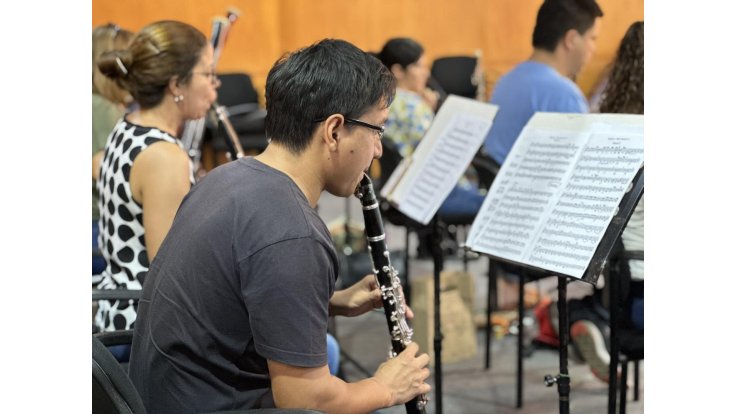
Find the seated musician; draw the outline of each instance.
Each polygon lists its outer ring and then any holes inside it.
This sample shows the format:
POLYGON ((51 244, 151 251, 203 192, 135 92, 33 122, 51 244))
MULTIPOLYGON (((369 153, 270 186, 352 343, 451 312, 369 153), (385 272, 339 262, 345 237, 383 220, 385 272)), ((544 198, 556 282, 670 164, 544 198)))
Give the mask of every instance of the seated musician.
MULTIPOLYGON (((103 53, 97 61, 100 73, 129 92, 139 108, 121 118, 109 134, 102 158, 97 185, 99 197, 99 246, 107 264, 97 288, 141 290, 149 267, 170 227, 178 207, 194 182, 191 161, 178 138, 186 121, 202 118, 216 99, 218 82, 213 71, 213 50, 202 33, 190 25, 174 21, 160 21, 145 26, 134 38, 128 48, 103 53)), ((133 301, 100 301, 95 323, 101 331, 133 329, 136 317, 133 301)))
POLYGON ((379 60, 341 40, 325 40, 281 58, 269 72, 266 84, 266 130, 272 142, 260 156, 243 158, 212 170, 185 198, 148 274, 140 303, 129 373, 149 412, 164 413, 206 412, 229 409, 272 407, 310 408, 326 412, 363 413, 406 402, 430 390, 427 354, 417 355, 416 343, 380 366, 373 377, 351 384, 329 374, 325 339, 329 315, 356 316, 381 305, 380 293, 370 275, 346 290, 334 292, 339 262, 327 228, 315 210, 322 191, 349 198, 374 158, 381 156, 380 136, 395 89, 394 78, 379 60))

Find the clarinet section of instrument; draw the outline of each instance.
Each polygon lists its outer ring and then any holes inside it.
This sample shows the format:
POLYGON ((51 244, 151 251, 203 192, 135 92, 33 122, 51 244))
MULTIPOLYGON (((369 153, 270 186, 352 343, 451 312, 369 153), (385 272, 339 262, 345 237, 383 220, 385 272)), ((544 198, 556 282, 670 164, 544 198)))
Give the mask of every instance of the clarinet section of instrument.
MULTIPOLYGON (((413 332, 406 319, 405 305, 398 273, 391 264, 389 252, 385 239, 385 233, 377 199, 370 179, 365 173, 354 195, 361 201, 365 225, 365 231, 374 273, 377 283, 382 294, 382 302, 391 338, 391 344, 390 357, 395 357, 405 349, 411 342, 413 332)), ((426 395, 419 395, 405 404, 408 414, 424 414, 427 401, 426 395)))

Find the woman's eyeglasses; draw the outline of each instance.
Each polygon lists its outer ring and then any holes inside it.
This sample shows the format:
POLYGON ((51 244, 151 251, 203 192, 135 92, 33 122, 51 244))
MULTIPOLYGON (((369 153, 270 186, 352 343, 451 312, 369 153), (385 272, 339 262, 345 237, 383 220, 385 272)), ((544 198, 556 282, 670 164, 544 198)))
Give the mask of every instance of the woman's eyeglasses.
POLYGON ((205 76, 209 78, 211 83, 216 84, 218 80, 218 78, 215 70, 211 69, 210 71, 198 72, 194 72, 192 73, 197 74, 205 76))

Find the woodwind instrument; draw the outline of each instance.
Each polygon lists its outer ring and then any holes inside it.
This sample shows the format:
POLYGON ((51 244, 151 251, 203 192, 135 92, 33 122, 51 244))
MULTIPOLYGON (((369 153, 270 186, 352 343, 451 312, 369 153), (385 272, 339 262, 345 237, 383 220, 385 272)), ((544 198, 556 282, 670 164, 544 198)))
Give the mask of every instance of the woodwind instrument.
MULTIPOLYGON (((199 170, 201 158, 201 144, 204 133, 206 117, 195 120, 187 121, 183 130, 181 141, 192 161, 195 171, 199 170)), ((212 24, 212 32, 210 41, 214 50, 213 67, 216 67, 219 57, 230 23, 229 19, 222 17, 214 17, 212 24)))
MULTIPOLYGON (((213 58, 213 67, 216 67, 223 47, 225 43, 231 27, 239 17, 240 13, 238 9, 232 7, 227 10, 226 17, 213 17, 212 32, 210 40, 214 51, 213 58)), ((182 137, 182 142, 187 150, 194 164, 195 170, 198 170, 201 158, 201 143, 204 131, 205 118, 188 122, 182 137)), ((212 106, 213 111, 217 117, 218 121, 223 125, 226 135, 226 144, 229 150, 229 156, 231 160, 235 160, 244 156, 244 152, 240 143, 238 136, 229 120, 229 115, 226 109, 215 102, 212 106)))
POLYGON ((228 147, 230 159, 234 161, 245 156, 238 136, 229 120, 226 108, 215 103, 211 106, 216 114, 219 121, 223 125, 227 138, 226 143, 228 147))
MULTIPOLYGON (((411 341, 413 333, 406 319, 404 298, 401 289, 401 283, 396 270, 391 264, 388 250, 378 201, 375 195, 370 178, 365 173, 355 192, 355 196, 361 201, 365 225, 365 231, 374 274, 381 293, 382 302, 391 338, 391 348, 389 356, 394 357, 401 353, 411 341)), ((421 394, 404 404, 408 414, 424 414, 427 399, 425 395, 421 394)))

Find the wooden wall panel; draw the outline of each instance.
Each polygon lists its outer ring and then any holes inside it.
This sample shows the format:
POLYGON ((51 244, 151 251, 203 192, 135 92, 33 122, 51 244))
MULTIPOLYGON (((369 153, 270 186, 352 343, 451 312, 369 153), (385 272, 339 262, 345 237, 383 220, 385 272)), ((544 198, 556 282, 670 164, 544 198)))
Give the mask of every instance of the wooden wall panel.
MULTIPOLYGON (((131 30, 138 30, 148 23, 163 19, 176 19, 192 24, 209 36, 212 18, 224 14, 228 7, 235 6, 242 12, 230 35, 219 64, 219 71, 243 71, 251 74, 257 87, 262 90, 269 68, 282 54, 327 37, 345 39, 366 50, 377 51, 389 37, 400 36, 414 37, 424 45, 428 59, 448 55, 470 55, 477 49, 482 50, 489 94, 498 78, 516 64, 529 57, 532 51, 531 38, 537 10, 543 0, 258 0, 130 0, 123 2, 116 0, 93 0, 92 26, 111 21, 131 30)), ((598 0, 604 12, 597 53, 576 80, 586 94, 590 92, 601 71, 614 57, 619 42, 631 22, 643 19, 643 0, 598 0)))

